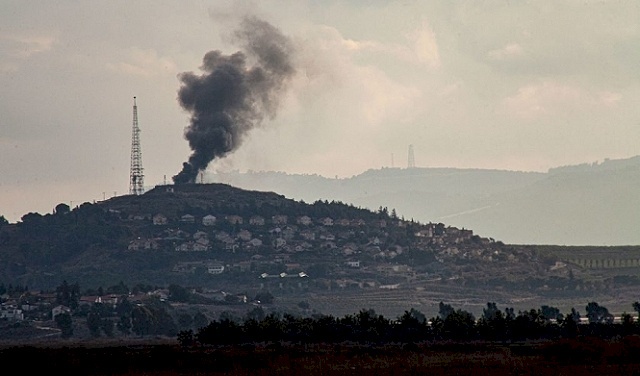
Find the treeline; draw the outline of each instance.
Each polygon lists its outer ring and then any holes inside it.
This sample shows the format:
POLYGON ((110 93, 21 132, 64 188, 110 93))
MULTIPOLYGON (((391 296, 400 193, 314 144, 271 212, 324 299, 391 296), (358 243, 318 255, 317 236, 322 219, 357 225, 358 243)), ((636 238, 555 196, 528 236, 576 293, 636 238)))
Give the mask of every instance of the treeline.
MULTIPOLYGON (((586 323, 582 322, 580 313, 574 309, 564 315, 555 307, 545 306, 515 313, 513 308, 499 309, 495 303, 487 303, 480 318, 476 319, 473 314, 441 302, 437 316, 427 320, 425 315, 413 308, 394 320, 385 317, 370 309, 340 318, 329 315, 320 315, 309 317, 298 317, 288 314, 271 313, 262 317, 248 317, 242 322, 228 318, 213 321, 196 331, 182 331, 177 335, 181 345, 225 345, 262 342, 327 343, 357 342, 378 343, 434 341, 449 340, 525 341, 530 340, 572 338, 579 336, 594 336, 604 338, 640 334, 640 326, 633 316, 625 313, 618 323, 606 308, 593 301, 586 305, 586 323)), ((640 314, 640 303, 636 302, 631 306, 640 314)))

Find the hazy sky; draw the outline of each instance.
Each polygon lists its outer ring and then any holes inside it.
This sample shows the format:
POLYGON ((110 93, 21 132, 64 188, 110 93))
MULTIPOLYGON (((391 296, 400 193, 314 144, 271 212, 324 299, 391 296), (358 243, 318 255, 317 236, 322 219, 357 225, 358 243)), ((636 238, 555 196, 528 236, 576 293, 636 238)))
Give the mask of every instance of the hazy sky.
POLYGON ((58 203, 76 204, 128 193, 133 95, 137 96, 145 182, 149 186, 171 180, 191 153, 182 133, 189 119, 178 103, 179 73, 191 71, 199 75, 203 55, 212 49, 232 53, 239 49, 231 36, 244 15, 254 15, 274 25, 294 42, 296 73, 281 101, 277 116, 249 134, 238 151, 226 159, 212 164, 210 170, 271 170, 345 177, 384 166, 406 167, 408 145, 413 143, 417 167, 468 167, 542 171, 555 166, 640 155, 640 2, 636 1, 254 1, 0 1, 0 214, 14 222, 29 211, 48 213, 58 203))

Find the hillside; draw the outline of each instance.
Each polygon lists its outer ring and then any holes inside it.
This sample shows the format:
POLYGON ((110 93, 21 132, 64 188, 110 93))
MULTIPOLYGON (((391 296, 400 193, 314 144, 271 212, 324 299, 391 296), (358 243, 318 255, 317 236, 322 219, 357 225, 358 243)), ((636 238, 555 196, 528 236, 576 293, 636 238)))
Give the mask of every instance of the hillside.
POLYGON ((479 233, 514 244, 605 245, 629 245, 640 244, 640 232, 636 231, 640 220, 640 190, 640 156, 627 159, 554 168, 545 173, 473 169, 433 168, 415 168, 411 169, 389 168, 373 170, 345 179, 330 179, 315 175, 292 175, 274 172, 222 173, 208 175, 211 181, 222 182, 247 189, 273 190, 296 199, 312 202, 319 199, 338 200, 366 208, 376 209, 381 205, 396 209, 399 215, 424 222, 444 222, 457 227, 471 228, 479 233))
POLYGON ((513 305, 531 305, 531 301, 554 301, 560 306, 603 294, 610 305, 635 299, 626 292, 638 287, 636 249, 629 249, 622 259, 601 249, 575 249, 509 245, 477 234, 471 230, 438 223, 424 223, 398 218, 394 210, 383 207, 373 211, 338 202, 318 201, 311 204, 286 198, 275 193, 243 190, 223 184, 200 184, 196 185, 159 186, 140 196, 121 196, 94 204, 86 203, 72 210, 61 203, 53 214, 28 213, 19 223, 0 226, 0 282, 6 285, 26 285, 33 289, 52 289, 65 280, 77 282, 85 289, 112 286, 123 280, 129 286, 166 286, 174 284, 196 288, 215 301, 228 296, 253 296, 261 291, 271 291, 282 305, 294 306, 302 300, 311 302, 316 310, 342 314, 368 306, 393 315, 396 310, 412 306, 433 308, 438 301, 447 300, 474 310, 491 300, 513 305), (613 301, 609 293, 614 285, 619 293, 613 301))

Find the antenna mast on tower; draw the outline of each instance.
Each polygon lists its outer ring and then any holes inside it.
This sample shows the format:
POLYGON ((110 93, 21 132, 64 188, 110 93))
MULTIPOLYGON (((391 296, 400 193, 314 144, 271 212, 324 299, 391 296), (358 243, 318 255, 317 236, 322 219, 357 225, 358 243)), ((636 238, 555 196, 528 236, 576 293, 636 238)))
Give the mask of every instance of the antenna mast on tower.
POLYGON ((132 135, 131 154, 130 183, 129 194, 138 195, 144 193, 144 179, 142 163, 142 158, 140 140, 140 131, 138 123, 138 119, 136 97, 133 97, 134 101, 133 108, 133 118, 132 135))
POLYGON ((406 168, 415 168, 415 161, 413 145, 411 144, 410 143, 408 150, 408 167, 406 168))

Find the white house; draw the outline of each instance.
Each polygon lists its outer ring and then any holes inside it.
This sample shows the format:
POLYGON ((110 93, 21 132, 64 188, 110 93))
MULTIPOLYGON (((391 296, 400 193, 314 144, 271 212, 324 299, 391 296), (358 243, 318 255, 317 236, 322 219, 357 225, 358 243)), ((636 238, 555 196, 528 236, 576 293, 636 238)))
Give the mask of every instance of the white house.
POLYGON ((209 215, 204 216, 202 220, 202 224, 205 226, 212 226, 216 224, 217 218, 214 216, 209 214, 209 215))
POLYGON ((222 274, 224 271, 225 267, 222 265, 210 265, 207 270, 209 274, 222 274))
POLYGON ((68 313, 72 312, 70 308, 63 305, 58 305, 52 309, 52 319, 53 319, 60 314, 68 313))
POLYGON ((262 226, 265 224, 265 220, 264 218, 260 216, 254 215, 249 220, 249 224, 252 225, 258 226, 262 226))
POLYGON ((335 221, 335 224, 339 226, 348 226, 352 223, 351 222, 349 219, 343 218, 335 221))
POLYGON ((243 219, 241 216, 235 215, 230 215, 226 217, 226 220, 231 224, 241 224, 243 223, 243 219))
POLYGON ((21 309, 16 308, 18 307, 8 306, 10 307, 3 306, 0 310, 0 318, 11 320, 15 320, 20 321, 24 320, 24 316, 21 309))
POLYGON ((252 236, 252 234, 247 230, 240 230, 242 231, 238 232, 237 237, 239 239, 246 242, 251 240, 252 236))
POLYGON ((254 238, 249 241, 249 245, 254 246, 252 247, 257 247, 262 246, 263 243, 262 240, 261 240, 257 238, 254 238))
POLYGON ((181 217, 180 221, 184 223, 195 223, 195 218, 193 215, 189 214, 186 214, 181 217))
POLYGON ((312 223, 312 219, 309 217, 305 215, 297 218, 297 223, 301 225, 307 226, 311 224, 312 223))

